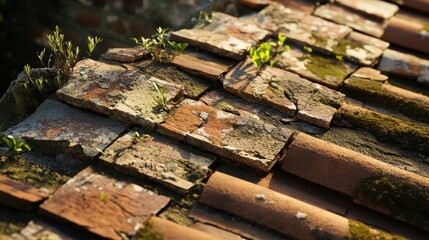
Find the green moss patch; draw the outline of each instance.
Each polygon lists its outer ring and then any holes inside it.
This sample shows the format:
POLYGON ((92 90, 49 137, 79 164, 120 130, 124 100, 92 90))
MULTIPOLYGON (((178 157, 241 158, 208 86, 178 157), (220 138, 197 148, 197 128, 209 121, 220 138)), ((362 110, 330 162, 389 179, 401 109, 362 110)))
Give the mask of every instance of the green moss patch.
POLYGON ((19 233, 25 226, 25 224, 21 223, 13 222, 1 221, 0 219, 0 238, 1 240, 1 235, 4 235, 9 236, 15 233, 19 233))
POLYGON ((346 56, 347 54, 347 49, 351 49, 362 48, 363 46, 362 44, 356 41, 349 39, 342 39, 338 41, 338 43, 333 50, 333 52, 337 55, 346 56))
POLYGON ((136 234, 133 238, 133 240, 162 240, 164 239, 163 234, 153 229, 153 225, 150 223, 146 223, 145 225, 138 230, 136 234))
POLYGON ((332 122, 334 125, 346 127, 359 128, 366 130, 372 133, 380 140, 395 143, 403 147, 413 151, 418 151, 427 154, 429 151, 429 128, 414 123, 403 121, 403 120, 380 114, 372 111, 361 109, 363 110, 353 110, 344 106, 335 114, 332 122))
POLYGON ((347 79, 346 87, 357 91, 361 91, 365 92, 372 91, 381 91, 381 88, 383 83, 379 81, 375 81, 367 79, 364 79, 352 77, 347 79))
POLYGON ((328 80, 332 81, 332 77, 337 78, 333 83, 337 85, 342 82, 343 79, 348 75, 346 67, 344 66, 342 62, 335 59, 314 54, 310 55, 308 54, 301 57, 297 59, 301 61, 306 61, 305 65, 308 70, 319 78, 324 80, 328 80))
POLYGON ((8 158, 3 156, 0 160, 0 174, 4 175, 10 178, 27 183, 36 188, 44 187, 50 189, 54 189, 60 186, 64 183, 71 178, 71 174, 54 171, 46 167, 41 166, 34 163, 20 156, 17 156, 8 158))
POLYGON ((174 83, 185 87, 185 95, 190 98, 194 99, 198 99, 205 91, 216 83, 202 79, 202 78, 185 73, 179 70, 175 67, 171 65, 163 64, 158 64, 152 63, 140 68, 143 73, 160 79, 165 81, 174 83))
POLYGON ((377 208, 386 209, 393 216, 402 219, 411 224, 425 229, 429 229, 429 190, 413 185, 401 180, 397 180, 386 176, 379 176, 377 177, 369 178, 360 183, 360 184, 355 191, 356 198, 361 202, 377 208))
POLYGON ((352 220, 349 220, 349 231, 347 235, 346 236, 347 239, 352 240, 405 240, 405 238, 398 236, 392 235, 388 233, 381 231, 372 229, 368 226, 360 222, 352 220))

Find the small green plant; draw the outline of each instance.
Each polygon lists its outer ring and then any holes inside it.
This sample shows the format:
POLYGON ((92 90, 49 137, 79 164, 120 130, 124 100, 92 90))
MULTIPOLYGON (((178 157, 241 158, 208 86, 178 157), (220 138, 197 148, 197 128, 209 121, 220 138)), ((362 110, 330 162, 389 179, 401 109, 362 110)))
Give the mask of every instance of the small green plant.
POLYGON ((133 139, 133 144, 136 144, 145 139, 149 137, 149 135, 147 134, 140 135, 139 132, 135 131, 132 133, 133 139))
POLYGON ((199 23, 203 23, 207 24, 208 23, 212 23, 214 19, 216 13, 213 11, 208 11, 203 10, 199 11, 198 21, 199 23))
POLYGON ((157 83, 153 83, 154 87, 158 93, 160 95, 158 96, 153 96, 153 98, 156 102, 161 110, 168 111, 169 111, 169 109, 167 105, 168 102, 167 97, 167 90, 165 86, 158 85, 157 83))
MULTIPOLYGON (((47 87, 54 89, 59 89, 71 76, 75 65, 79 59, 80 49, 78 46, 74 47, 71 41, 65 41, 64 34, 61 33, 60 29, 57 25, 54 31, 47 35, 50 53, 45 61, 46 49, 43 49, 37 56, 43 67, 52 68, 54 72, 55 76, 51 82, 44 78, 32 79, 31 75, 32 71, 31 67, 28 64, 24 66, 24 71, 28 78, 30 83, 36 88, 42 96, 44 88, 47 87)), ((87 40, 88 56, 90 56, 96 47, 102 40, 101 38, 88 36, 87 40)), ((24 87, 28 88, 27 83, 24 87)))
POLYGON ((336 55, 336 59, 339 61, 342 61, 343 60, 343 56, 341 55, 336 55))
POLYGON ((303 47, 304 51, 305 51, 309 54, 312 53, 312 48, 307 46, 305 46, 303 47))
POLYGON ((251 48, 249 53, 251 57, 252 61, 258 70, 266 63, 269 62, 270 66, 275 66, 273 65, 277 62, 275 60, 271 60, 276 54, 289 51, 290 50, 290 46, 288 45, 284 45, 284 44, 286 40, 286 36, 284 36, 280 33, 279 32, 277 42, 264 42, 259 45, 258 48, 251 48))
POLYGON ((184 51, 188 44, 186 43, 178 43, 174 41, 169 41, 167 33, 168 29, 158 28, 156 31, 156 36, 153 38, 147 38, 141 37, 140 39, 132 38, 135 43, 139 45, 146 51, 151 54, 153 61, 160 63, 169 63, 179 54, 184 51))
POLYGON ((5 136, 4 134, 0 134, 1 139, 6 145, 9 150, 9 153, 13 155, 18 155, 22 153, 27 151, 31 151, 31 147, 30 146, 26 141, 22 139, 18 139, 11 135, 5 136))

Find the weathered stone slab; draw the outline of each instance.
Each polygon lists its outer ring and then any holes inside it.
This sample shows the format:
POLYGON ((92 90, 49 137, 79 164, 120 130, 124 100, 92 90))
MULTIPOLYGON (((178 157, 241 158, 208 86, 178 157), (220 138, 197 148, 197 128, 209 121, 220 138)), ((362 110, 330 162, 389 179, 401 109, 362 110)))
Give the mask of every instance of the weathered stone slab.
POLYGON ((333 48, 333 53, 337 55, 344 56, 351 61, 355 62, 363 66, 374 66, 378 61, 383 54, 383 50, 389 46, 388 43, 378 39, 356 32, 352 32, 344 39, 339 40, 337 45, 333 48))
POLYGON ((181 193, 185 193, 198 182, 206 178, 210 171, 208 167, 215 161, 216 157, 181 144, 176 141, 161 136, 145 134, 141 129, 134 129, 120 138, 107 148, 104 155, 99 158, 112 165, 119 171, 128 174, 147 178, 159 182, 172 189, 181 193), (138 132, 138 136, 134 133, 138 132))
POLYGON ((168 204, 170 198, 160 195, 158 195, 135 184, 117 180, 92 168, 87 168, 80 173, 55 192, 55 194, 40 206, 40 214, 59 220, 70 222, 104 238, 115 239, 122 239, 122 234, 131 235, 137 231, 143 222, 147 220, 152 214, 155 214, 168 204))
POLYGON ((429 86, 429 60, 420 58, 416 56, 404 53, 389 49, 384 51, 381 61, 378 66, 378 69, 384 72, 391 73, 401 76, 413 78, 417 78, 418 82, 429 86))
POLYGON ((147 76, 141 73, 137 70, 133 71, 126 71, 122 68, 112 65, 87 59, 78 63, 75 67, 73 76, 57 93, 59 98, 75 106, 91 110, 102 114, 106 114, 115 119, 128 123, 136 124, 146 129, 154 129, 156 125, 165 119, 167 112, 162 110, 158 104, 153 98, 156 96, 161 97, 154 86, 155 84, 166 87, 167 92, 165 96, 167 99, 167 103, 179 99, 183 94, 183 87, 152 77, 147 76))
POLYGON ((177 110, 167 119, 166 123, 160 126, 160 132, 166 133, 173 137, 178 136, 186 142, 219 155, 249 166, 257 170, 268 171, 279 158, 287 141, 293 132, 286 129, 263 123, 259 121, 219 110, 213 108, 201 103, 189 100, 183 102, 177 110), (188 119, 191 121, 179 121, 182 119, 188 119))
POLYGON ((384 30, 384 20, 360 14, 350 10, 346 7, 339 6, 335 4, 328 4, 320 6, 316 9, 314 13, 315 15, 340 24, 346 25, 354 29, 376 37, 382 37, 384 30))
POLYGON ((299 118, 321 127, 328 128, 336 108, 339 108, 344 98, 343 94, 302 78, 295 74, 287 71, 272 67, 267 66, 262 68, 259 74, 249 58, 238 65, 227 74, 223 82, 224 89, 249 101, 259 103, 273 108, 289 116, 294 116, 301 111, 299 118), (312 112, 319 107, 321 112, 312 112))
POLYGON ((309 54, 302 49, 294 45, 290 45, 290 51, 279 54, 274 58, 276 61, 275 66, 285 70, 293 72, 305 78, 329 87, 335 89, 339 87, 347 76, 358 68, 358 66, 345 60, 339 60, 331 56, 314 53, 309 54))
POLYGON ((161 65, 153 62, 149 60, 137 62, 132 64, 132 69, 139 69, 143 74, 157 78, 162 80, 168 82, 182 86, 184 89, 184 95, 188 98, 197 99, 207 91, 207 90, 215 85, 215 82, 209 81, 203 77, 192 75, 178 69, 174 66, 170 64, 165 64, 161 65))
POLYGON ((384 1, 376 0, 336 0, 335 2, 339 4, 359 12, 375 17, 382 19, 387 19, 395 15, 395 13, 400 9, 397 5, 389 3, 384 1))
POLYGON ((143 50, 144 49, 140 47, 137 47, 133 48, 112 48, 110 49, 99 58, 110 61, 116 61, 126 63, 134 62, 139 60, 149 55, 148 53, 143 50))
POLYGON ((92 159, 95 157, 125 130, 127 126, 119 122, 83 111, 59 102, 51 100, 46 100, 38 109, 34 114, 19 124, 7 130, 6 133, 17 137, 26 139, 49 155, 55 155, 63 153, 79 159, 92 159))
POLYGON ((188 72, 207 78, 211 80, 215 81, 219 80, 220 76, 228 70, 234 63, 232 60, 220 58, 208 53, 204 53, 203 51, 189 50, 184 50, 186 51, 177 56, 173 59, 172 63, 181 69, 188 72))
POLYGON ((231 16, 221 13, 216 13, 212 23, 203 26, 199 28, 191 29, 184 29, 171 33, 170 39, 183 42, 187 42, 191 45, 225 57, 232 58, 238 60, 243 59, 245 55, 250 49, 253 46, 268 36, 269 32, 260 28, 255 25, 231 16))

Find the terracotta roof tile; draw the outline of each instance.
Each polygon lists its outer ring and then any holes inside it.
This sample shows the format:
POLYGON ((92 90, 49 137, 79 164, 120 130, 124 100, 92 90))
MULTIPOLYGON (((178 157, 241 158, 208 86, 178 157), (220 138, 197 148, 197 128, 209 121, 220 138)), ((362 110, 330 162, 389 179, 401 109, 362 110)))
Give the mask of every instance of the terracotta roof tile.
POLYGON ((378 0, 336 0, 335 2, 339 4, 354 10, 365 14, 383 19, 387 19, 393 16, 399 9, 397 5, 378 0))
POLYGON ((171 39, 183 42, 187 42, 191 45, 225 57, 229 57, 238 60, 243 59, 245 55, 250 49, 253 46, 267 37, 269 32, 260 28, 253 24, 248 23, 232 16, 221 13, 217 13, 214 18, 212 23, 207 25, 192 29, 184 29, 171 33, 171 39))
POLYGON ((152 214, 155 214, 168 204, 169 198, 154 193, 136 184, 120 181, 100 172, 93 168, 87 168, 70 180, 58 190, 46 201, 40 207, 41 214, 54 219, 70 222, 102 237, 112 239, 122 239, 120 233, 131 235, 135 233, 142 222, 146 221, 152 214))
POLYGON ((423 205, 427 204, 429 194, 428 190, 429 183, 429 179, 391 166, 355 152, 304 134, 299 134, 289 147, 282 168, 283 170, 308 180, 351 196, 360 203, 368 207, 427 230, 428 226, 426 221, 421 218, 423 216, 412 214, 421 211, 426 212, 419 206, 405 200, 407 194, 412 194, 417 193, 417 198, 421 201, 423 205), (387 186, 396 186, 390 190, 382 189, 387 186), (398 194, 396 198, 390 198, 391 194, 398 194), (390 203, 386 203, 384 198, 389 198, 390 203))

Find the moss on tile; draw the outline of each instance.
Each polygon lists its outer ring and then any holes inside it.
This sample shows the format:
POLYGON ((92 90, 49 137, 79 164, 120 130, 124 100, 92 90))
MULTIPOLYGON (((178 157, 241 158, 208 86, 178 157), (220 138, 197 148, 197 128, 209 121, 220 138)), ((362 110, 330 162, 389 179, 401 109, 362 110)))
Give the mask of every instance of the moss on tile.
POLYGON ((163 234, 155 230, 152 223, 147 223, 142 227, 140 228, 132 239, 135 240, 163 240, 164 238, 163 234))
POLYGON ((349 231, 345 237, 350 240, 401 240, 405 240, 405 238, 398 236, 392 235, 388 233, 381 231, 372 229, 368 226, 358 221, 350 220, 349 221, 349 231))
POLYGON ((362 48, 363 46, 362 44, 356 41, 349 39, 342 39, 340 40, 339 40, 337 45, 334 47, 333 52, 337 55, 343 56, 347 56, 347 49, 351 49, 362 48))
POLYGON ((326 46, 328 43, 328 39, 325 37, 320 36, 314 33, 311 33, 312 37, 315 41, 316 45, 321 46, 326 46))
POLYGON ((429 122, 429 104, 417 100, 401 97, 395 94, 382 90, 382 85, 383 83, 366 79, 356 78, 349 78, 346 87, 351 92, 350 96, 367 101, 368 100, 372 100, 383 104, 399 112, 423 122, 429 122))
POLYGON ((333 77, 337 79, 332 84, 337 85, 342 82, 345 77, 347 77, 348 73, 346 68, 341 61, 327 57, 315 54, 307 54, 302 57, 298 58, 298 60, 306 62, 305 67, 312 73, 321 79, 328 80, 329 83, 333 81, 328 77, 333 77))
POLYGON ((406 221, 407 222, 413 225, 418 226, 424 229, 429 229, 429 190, 416 186, 402 180, 398 180, 394 178, 386 176, 379 176, 375 177, 369 178, 361 182, 354 192, 357 200, 370 206, 373 206, 378 209, 386 209, 390 215, 406 221))
POLYGON ((44 187, 50 189, 54 189, 60 186, 72 177, 67 173, 61 173, 50 169, 46 167, 41 166, 30 161, 21 156, 17 156, 8 158, 3 156, 0 160, 0 174, 6 176, 10 178, 27 183, 36 188, 44 187))
POLYGON ((15 233, 19 233, 25 226, 25 224, 24 223, 14 222, 4 221, 0 220, 0 238, 1 240, 1 236, 4 235, 9 236, 15 233))
POLYGON ((194 221, 187 216, 189 211, 199 198, 202 192, 205 184, 200 182, 195 185, 189 192, 186 196, 173 196, 172 201, 169 207, 159 215, 161 217, 177 223, 181 225, 190 226, 194 221))
POLYGON ((429 153, 429 128, 423 126, 415 123, 409 122, 374 112, 373 111, 355 108, 351 109, 347 107, 341 107, 334 116, 332 123, 337 126, 356 128, 360 128, 368 131, 374 134, 379 139, 384 141, 396 143, 400 146, 413 151, 418 151, 424 154, 429 153))
POLYGON ((174 83, 185 87, 185 95, 190 98, 194 99, 198 99, 204 92, 214 85, 214 83, 210 81, 203 79, 203 78, 191 75, 179 70, 174 66, 167 64, 158 64, 152 63, 140 68, 143 73, 160 79, 165 81, 174 83))

